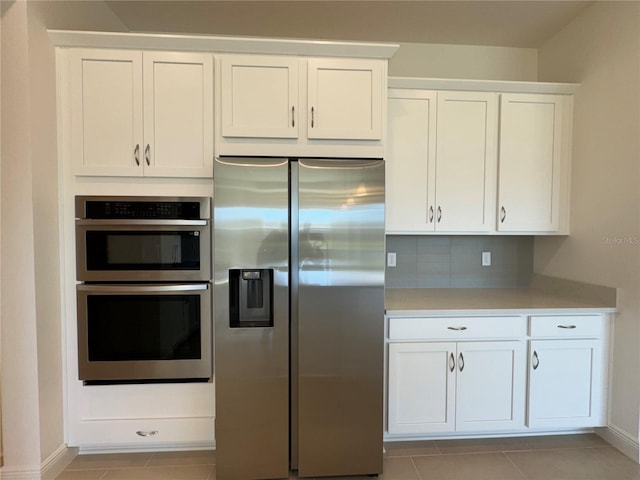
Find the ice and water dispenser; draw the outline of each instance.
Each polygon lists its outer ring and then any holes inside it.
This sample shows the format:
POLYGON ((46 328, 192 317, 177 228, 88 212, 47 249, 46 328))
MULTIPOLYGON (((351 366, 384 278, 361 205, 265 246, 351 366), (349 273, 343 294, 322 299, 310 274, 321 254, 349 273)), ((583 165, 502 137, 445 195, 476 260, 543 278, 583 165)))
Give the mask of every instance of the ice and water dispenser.
POLYGON ((273 327, 273 287, 274 269, 229 269, 229 302, 230 328, 267 327, 273 327))

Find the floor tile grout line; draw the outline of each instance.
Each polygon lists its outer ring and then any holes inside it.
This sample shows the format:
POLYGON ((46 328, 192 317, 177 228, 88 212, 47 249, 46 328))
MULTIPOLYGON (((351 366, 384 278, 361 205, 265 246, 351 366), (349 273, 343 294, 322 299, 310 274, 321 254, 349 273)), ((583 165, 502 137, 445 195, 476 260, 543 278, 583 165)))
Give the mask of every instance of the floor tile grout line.
POLYGON ((422 477, 415 463, 413 456, 411 456, 409 457, 413 466, 414 470, 416 473, 418 480, 422 480, 422 477))
POLYGON ((501 452, 501 453, 514 468, 518 471, 521 476, 523 480, 528 480, 529 478, 513 461, 507 454, 507 452, 501 452))

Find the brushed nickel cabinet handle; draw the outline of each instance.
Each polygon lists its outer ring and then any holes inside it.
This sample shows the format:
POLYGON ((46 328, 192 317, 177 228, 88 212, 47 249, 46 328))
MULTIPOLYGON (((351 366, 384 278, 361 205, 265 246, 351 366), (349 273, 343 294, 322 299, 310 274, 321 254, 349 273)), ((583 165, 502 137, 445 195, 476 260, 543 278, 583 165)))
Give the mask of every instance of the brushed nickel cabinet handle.
POLYGON ((156 430, 152 430, 154 431, 136 431, 136 434, 143 437, 149 437, 157 435, 159 432, 156 430))
POLYGON ((464 358, 462 352, 459 355, 459 363, 458 361, 459 367, 459 371, 462 372, 464 368, 464 358))
POLYGON ((538 355, 536 351, 534 351, 533 354, 532 362, 533 370, 535 370, 538 368, 539 364, 539 359, 538 355))
POLYGON ((447 329, 457 331, 462 331, 467 330, 467 328, 466 326, 462 326, 458 327, 448 326, 447 329))
POLYGON ((455 369, 455 358, 453 353, 450 353, 449 362, 449 366, 450 372, 453 372, 455 369))
POLYGON ((292 106, 291 109, 291 116, 292 114, 291 122, 291 126, 294 127, 295 127, 295 106, 292 106))
POLYGON ((441 206, 438 206, 437 209, 437 222, 439 223, 441 221, 442 215, 442 210, 441 206))
POLYGON ((134 149, 134 159, 136 163, 137 166, 141 165, 140 164, 140 160, 139 156, 140 150, 140 145, 138 144, 137 143, 134 149))
POLYGON ((434 209, 432 205, 430 205, 428 211, 429 211, 428 216, 428 222, 431 223, 433 222, 434 216, 434 209))
POLYGON ((500 210, 501 214, 500 222, 503 224, 506 218, 506 210, 504 206, 501 206, 500 210))
POLYGON ((557 328, 566 329, 573 329, 577 328, 576 325, 557 325, 557 328))
POLYGON ((150 144, 147 144, 145 148, 145 152, 144 152, 146 164, 149 166, 150 166, 150 144))
POLYGON ((315 112, 314 107, 311 107, 311 128, 314 128, 315 122, 315 112))

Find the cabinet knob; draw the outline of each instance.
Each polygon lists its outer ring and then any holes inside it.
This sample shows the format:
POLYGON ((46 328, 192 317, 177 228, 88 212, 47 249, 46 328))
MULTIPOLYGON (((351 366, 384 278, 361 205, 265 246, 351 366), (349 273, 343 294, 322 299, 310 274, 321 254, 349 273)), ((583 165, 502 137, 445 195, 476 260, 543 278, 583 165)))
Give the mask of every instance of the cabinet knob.
POLYGON ((292 106, 291 109, 291 126, 294 127, 295 127, 295 106, 292 106))
POLYGON ((500 210, 501 214, 500 221, 501 223, 505 223, 504 222, 506 218, 506 210, 504 206, 501 206, 500 210))
POLYGON ((458 363, 459 367, 459 371, 462 372, 464 368, 464 358, 462 352, 459 355, 459 361, 458 363))
POLYGON ((566 329, 573 329, 577 328, 576 325, 557 325, 557 328, 566 329))
POLYGON ((314 107, 311 107, 311 128, 314 128, 315 124, 315 111, 314 107))
POLYGON ((434 209, 432 205, 430 205, 428 211, 429 211, 428 216, 428 221, 429 223, 433 223, 434 215, 434 209))
POLYGON ((147 165, 150 166, 150 144, 147 144, 144 151, 145 159, 147 165))
POLYGON ((437 222, 439 223, 441 221, 442 215, 442 210, 441 206, 438 206, 437 209, 437 222))
POLYGON ((533 354, 532 362, 533 370, 535 370, 538 368, 539 364, 539 359, 538 355, 536 351, 534 351, 533 354))
POLYGON ((157 435, 159 432, 156 430, 152 430, 154 431, 136 431, 136 434, 143 437, 149 437, 157 435))
POLYGON ((466 326, 462 326, 458 327, 448 326, 447 329, 457 331, 462 331, 467 330, 467 328, 466 326))
POLYGON ((450 373, 451 371, 452 373, 455 369, 455 358, 453 353, 450 353, 449 362, 450 373))

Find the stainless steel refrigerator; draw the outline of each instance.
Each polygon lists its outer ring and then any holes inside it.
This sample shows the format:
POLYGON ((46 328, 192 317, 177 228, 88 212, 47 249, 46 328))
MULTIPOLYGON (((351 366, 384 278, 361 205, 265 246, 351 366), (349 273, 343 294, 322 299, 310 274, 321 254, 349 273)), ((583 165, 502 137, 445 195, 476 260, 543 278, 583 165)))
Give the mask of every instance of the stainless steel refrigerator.
POLYGON ((380 160, 256 158, 221 157, 214 163, 214 271, 216 422, 217 479, 288 478, 290 470, 297 470, 300 477, 377 474, 382 472, 383 432, 384 200, 384 162, 380 160))

